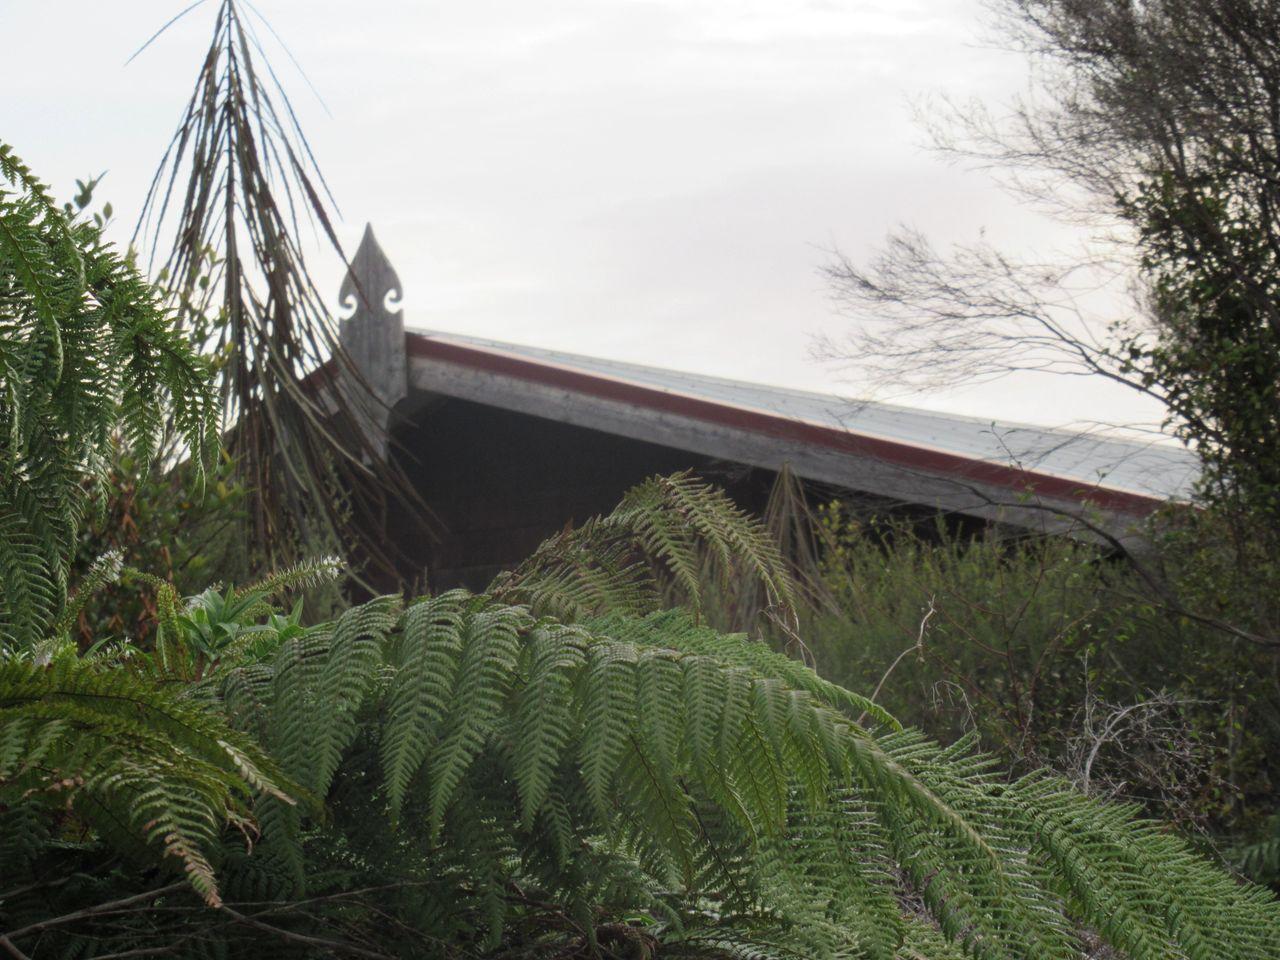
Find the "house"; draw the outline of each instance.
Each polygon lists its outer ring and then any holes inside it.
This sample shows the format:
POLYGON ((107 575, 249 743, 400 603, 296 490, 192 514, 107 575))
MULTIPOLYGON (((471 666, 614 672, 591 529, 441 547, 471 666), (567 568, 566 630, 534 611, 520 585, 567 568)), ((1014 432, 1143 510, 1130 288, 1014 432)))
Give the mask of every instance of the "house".
POLYGON ((568 524, 611 509, 628 487, 650 475, 690 469, 723 486, 746 508, 759 511, 784 463, 817 496, 850 498, 877 509, 948 515, 966 523, 998 523, 1026 530, 1068 530, 1129 540, 1138 522, 1167 500, 1187 498, 1197 475, 1196 457, 1179 446, 991 421, 742 382, 445 333, 405 328, 401 312, 386 305, 401 289, 393 271, 368 229, 341 294, 353 311, 342 323, 341 338, 356 368, 385 404, 386 427, 415 484, 440 519, 442 537, 417 552, 436 587, 482 585, 494 572, 527 556, 541 540, 568 524))

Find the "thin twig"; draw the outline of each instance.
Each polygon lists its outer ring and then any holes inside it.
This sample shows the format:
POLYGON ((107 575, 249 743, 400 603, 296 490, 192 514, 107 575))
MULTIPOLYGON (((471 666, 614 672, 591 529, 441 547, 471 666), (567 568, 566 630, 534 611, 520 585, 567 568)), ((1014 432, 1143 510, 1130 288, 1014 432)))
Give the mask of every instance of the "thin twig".
MULTIPOLYGON (((116 912, 176 891, 189 888, 185 880, 179 880, 160 888, 113 901, 99 904, 53 918, 38 922, 2 935, 6 941, 101 914, 116 912)), ((8 950, 9 945, 0 940, 0 945, 5 945, 8 950)))
MULTIPOLYGON (((922 654, 926 628, 929 621, 936 612, 934 596, 930 596, 927 609, 920 623, 916 642, 911 646, 903 650, 894 660, 882 676, 869 698, 869 702, 874 704, 885 683, 902 660, 908 655, 914 652, 922 654)), ((866 719, 866 710, 859 717, 857 722, 860 726, 866 719)))
POLYGON ((219 909, 237 922, 266 932, 287 941, 315 948, 346 953, 378 960, 394 960, 390 955, 370 950, 348 943, 298 933, 277 927, 243 914, 224 904, 219 909))

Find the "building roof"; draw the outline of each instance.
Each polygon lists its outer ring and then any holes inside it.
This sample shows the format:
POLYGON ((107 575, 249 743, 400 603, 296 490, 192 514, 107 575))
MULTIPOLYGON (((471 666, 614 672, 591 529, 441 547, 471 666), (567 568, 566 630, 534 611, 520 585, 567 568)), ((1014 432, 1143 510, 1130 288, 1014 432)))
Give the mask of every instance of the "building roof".
POLYGON ((1187 498, 1199 470, 1194 453, 1164 440, 1145 441, 976 418, 725 379, 447 333, 409 330, 406 336, 410 385, 416 389, 487 403, 774 469, 788 461, 800 475, 854 489, 988 515, 994 501, 1034 497, 1055 505, 1089 503, 1110 514, 1141 517, 1166 500, 1187 498))
POLYGON ((447 333, 407 329, 399 306, 400 281, 368 226, 339 295, 349 313, 339 324, 345 363, 330 362, 312 374, 331 404, 372 394, 374 403, 360 405, 379 443, 386 443, 392 413, 419 415, 440 398, 452 398, 775 472, 787 466, 799 477, 850 492, 1037 529, 1143 542, 1136 522, 1165 502, 1189 497, 1199 470, 1194 454, 1163 439, 1131 440, 1091 431, 1054 430, 1010 421, 993 421, 744 382, 447 333))

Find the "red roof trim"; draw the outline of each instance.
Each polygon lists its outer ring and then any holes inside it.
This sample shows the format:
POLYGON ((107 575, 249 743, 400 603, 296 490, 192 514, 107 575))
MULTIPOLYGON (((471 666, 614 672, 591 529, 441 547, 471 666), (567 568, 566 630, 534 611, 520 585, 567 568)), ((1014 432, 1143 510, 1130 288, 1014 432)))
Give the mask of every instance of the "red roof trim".
POLYGON ((1036 493, 1055 498, 1090 503, 1103 509, 1141 516, 1152 512, 1162 501, 1153 497, 1086 484, 1058 476, 965 457, 928 448, 791 419, 777 415, 669 392, 651 387, 415 334, 406 334, 408 354, 438 360, 599 398, 627 404, 854 455, 865 456, 917 471, 1008 489, 1020 493, 1036 493))

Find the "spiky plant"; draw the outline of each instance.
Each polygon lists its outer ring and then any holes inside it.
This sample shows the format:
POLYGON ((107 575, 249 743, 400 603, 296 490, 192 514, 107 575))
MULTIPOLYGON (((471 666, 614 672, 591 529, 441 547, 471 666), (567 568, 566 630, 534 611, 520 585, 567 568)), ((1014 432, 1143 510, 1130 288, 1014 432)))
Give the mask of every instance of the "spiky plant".
MULTIPOLYGON (((1130 958, 1272 958, 1280 950, 1280 910, 1267 892, 1238 883, 1157 824, 1079 794, 1047 773, 1010 781, 966 741, 945 748, 898 726, 856 693, 742 635, 722 635, 685 612, 660 609, 659 594, 619 590, 677 574, 680 559, 760 537, 760 527, 714 504, 687 479, 653 482, 628 496, 629 530, 674 529, 682 497, 697 494, 709 513, 697 543, 657 537, 616 568, 611 588, 591 595, 627 597, 620 611, 601 613, 609 604, 551 602, 564 618, 461 590, 404 603, 397 596, 353 607, 333 622, 307 627, 261 606, 273 585, 203 595, 167 613, 164 649, 125 657, 121 666, 161 684, 179 682, 185 698, 219 713, 240 735, 254 737, 281 768, 281 775, 326 804, 323 816, 259 790, 252 826, 202 838, 224 902, 218 912, 197 909, 163 877, 126 887, 133 903, 104 917, 42 885, 12 898, 5 906, 22 919, 12 940, 20 951, 39 933, 45 951, 208 953, 238 956, 1070 958, 1083 956, 1086 940, 1108 943, 1130 958), (652 492, 694 486, 674 498, 652 492), (212 635, 227 638, 210 658, 212 635)), ((555 590, 532 595, 582 597, 565 584, 562 539, 545 546, 555 590)), ((171 798, 175 816, 190 817, 184 797, 171 798)), ((538 571, 526 567, 520 581, 532 590, 538 571)))
POLYGON ((270 565, 291 565, 319 552, 342 551, 355 573, 385 584, 401 584, 405 571, 393 539, 383 535, 389 512, 429 534, 428 511, 394 458, 386 455, 386 437, 373 435, 385 418, 380 401, 341 348, 334 316, 312 280, 300 227, 309 220, 343 264, 346 260, 333 227, 334 203, 292 107, 260 45, 255 27, 266 23, 252 5, 220 0, 192 94, 155 176, 134 237, 148 244, 185 331, 204 349, 220 358, 216 379, 226 443, 242 482, 255 493, 245 530, 246 546, 270 565), (315 379, 339 372, 345 385, 342 403, 331 409, 314 388, 315 379))
POLYGON ((68 566, 89 492, 98 492, 116 431, 144 462, 155 449, 168 413, 197 471, 217 421, 205 363, 176 331, 152 287, 102 239, 94 223, 72 222, 9 145, 0 142, 0 647, 29 647, 58 619, 67 595, 68 566))

